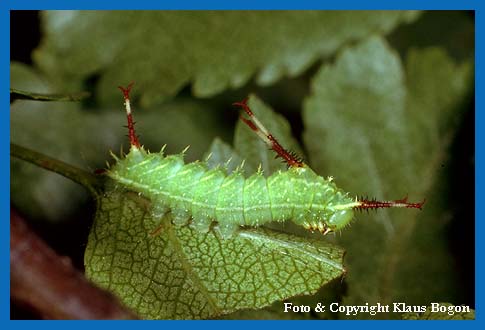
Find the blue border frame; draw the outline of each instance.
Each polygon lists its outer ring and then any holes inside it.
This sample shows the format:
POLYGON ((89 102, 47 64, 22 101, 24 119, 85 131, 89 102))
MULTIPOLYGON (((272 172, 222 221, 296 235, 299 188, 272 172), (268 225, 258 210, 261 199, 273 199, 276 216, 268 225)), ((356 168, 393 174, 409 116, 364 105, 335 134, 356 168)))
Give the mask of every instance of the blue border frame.
POLYGON ((58 0, 44 0, 39 4, 40 1, 32 0, 3 0, 9 3, 4 6, 10 9, 106 9, 166 9, 170 10, 183 9, 253 9, 257 10, 276 9, 384 9, 449 9, 472 10, 478 8, 480 0, 464 0, 460 1, 452 0, 397 0, 393 1, 383 0, 373 0, 364 2, 357 0, 345 0, 332 2, 313 0, 280 0, 276 2, 265 0, 248 0, 244 1, 238 0, 229 1, 225 0, 210 0, 202 1, 192 0, 178 1, 174 0, 160 1, 151 1, 143 0, 139 1, 89 0, 66 1, 58 0))
MULTIPOLYGON (((2 48, 7 50, 0 52, 0 77, 2 77, 0 86, 3 86, 0 90, 0 104, 5 104, 5 110, 0 112, 1 116, 0 121, 0 150, 9 152, 2 152, 0 161, 2 182, 6 182, 0 186, 0 205, 1 214, 5 214, 5 218, 1 221, 0 236, 0 263, 5 271, 0 272, 0 314, 2 320, 10 317, 9 299, 10 293, 9 276, 7 272, 10 268, 9 257, 9 252, 10 228, 8 219, 10 214, 10 161, 9 157, 10 145, 10 119, 8 107, 10 97, 8 88, 10 80, 9 60, 10 48, 10 43, 4 42, 2 48)), ((9 41, 10 23, 9 12, 0 8, 0 37, 2 41, 9 41)))
MULTIPOLYGON (((178 9, 343 9, 446 9, 475 10, 475 37, 476 53, 475 57, 476 87, 475 100, 477 109, 481 108, 483 102, 480 91, 483 83, 481 56, 483 52, 483 46, 478 37, 483 34, 484 28, 482 5, 480 1, 466 0, 459 1, 443 0, 401 0, 397 1, 381 0, 368 1, 350 0, 343 0, 332 3, 321 3, 316 0, 301 0, 295 1, 281 0, 276 3, 269 1, 228 1, 221 0, 201 1, 193 0, 181 2, 172 0, 158 3, 142 0, 135 1, 89 0, 68 1, 62 0, 0 0, 0 33, 3 41, 0 55, 2 86, 0 100, 5 106, 5 110, 0 112, 1 165, 3 182, 0 193, 1 211, 6 215, 0 229, 0 258, 2 266, 0 274, 0 323, 6 328, 12 327, 31 326, 32 324, 25 321, 10 321, 9 280, 9 223, 6 219, 10 209, 10 163, 9 152, 10 131, 9 127, 10 119, 7 105, 10 99, 8 89, 10 78, 9 74, 10 32, 9 10, 18 9, 178 9)), ((476 285, 476 321, 457 324, 444 321, 426 322, 415 322, 412 326, 425 327, 435 326, 442 327, 460 326, 475 327, 484 322, 481 310, 484 284, 479 280, 483 278, 483 264, 479 262, 483 259, 483 245, 478 234, 483 232, 483 221, 476 221, 475 241, 476 241, 475 271, 476 285)), ((481 207, 484 193, 483 189, 484 175, 479 170, 483 164, 482 142, 485 134, 481 129, 485 126, 485 114, 481 111, 475 111, 476 115, 475 129, 476 161, 475 173, 476 177, 476 194, 475 219, 484 220, 484 211, 481 207)), ((366 326, 379 327, 408 327, 409 323, 390 321, 370 321, 366 326)), ((194 323, 183 322, 161 324, 144 321, 143 326, 163 327, 168 326, 178 327, 193 326, 194 323)), ((264 324, 258 321, 250 326, 273 326, 282 327, 293 326, 296 324, 279 321, 270 321, 272 324, 264 324)), ((34 327, 66 327, 65 323, 45 321, 35 323, 34 327)), ((227 326, 226 321, 206 321, 202 323, 197 323, 196 326, 220 327, 227 326)), ((339 326, 364 326, 363 321, 353 321, 359 323, 338 322, 339 326)), ((123 323, 117 321, 116 325, 110 323, 110 326, 133 326, 129 323, 123 323)), ((70 322, 69 326, 86 326, 82 323, 70 322)), ((246 326, 248 324, 237 322, 230 325, 246 326)), ((314 323, 306 326, 322 326, 314 323)), ((94 326, 101 326, 98 322, 94 326)))
POLYGON ((483 174, 480 170, 484 163, 483 143, 485 134, 481 129, 485 122, 485 116, 482 111, 476 111, 483 107, 483 97, 479 97, 481 94, 480 90, 483 90, 483 70, 481 60, 484 53, 483 49, 484 45, 480 41, 478 36, 483 35, 484 27, 484 23, 483 19, 485 18, 483 10, 476 10, 475 13, 475 150, 476 154, 475 171, 475 240, 476 243, 475 248, 475 280, 476 318, 483 323, 483 314, 481 310, 484 289, 483 282, 479 281, 483 276, 483 261, 483 243, 480 239, 479 233, 483 233, 484 226, 482 221, 485 213, 481 206, 483 202, 484 190, 483 191, 484 178, 483 174))

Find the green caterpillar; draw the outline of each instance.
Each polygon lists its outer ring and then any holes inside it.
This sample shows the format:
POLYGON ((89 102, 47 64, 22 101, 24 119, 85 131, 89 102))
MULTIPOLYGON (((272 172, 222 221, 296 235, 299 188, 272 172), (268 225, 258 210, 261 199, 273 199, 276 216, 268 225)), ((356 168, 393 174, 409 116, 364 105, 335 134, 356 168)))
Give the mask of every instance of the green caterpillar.
POLYGON ((230 237, 239 226, 259 226, 273 221, 280 222, 289 220, 309 230, 317 230, 324 234, 341 230, 349 224, 354 216, 354 210, 393 207, 421 208, 424 202, 418 203, 408 203, 406 199, 393 201, 382 201, 354 198, 336 186, 331 177, 326 179, 318 175, 293 154, 285 150, 253 114, 245 101, 234 104, 243 108, 250 119, 240 118, 289 165, 288 171, 279 171, 266 178, 259 170, 247 179, 239 169, 229 174, 221 167, 210 169, 205 162, 184 163, 183 154, 165 156, 163 152, 157 153, 150 153, 141 146, 135 133, 131 110, 129 95, 132 83, 127 88, 119 87, 124 95, 131 147, 129 153, 108 170, 107 175, 128 189, 140 193, 151 201, 154 214, 162 215, 170 211, 175 225, 185 225, 189 223, 196 229, 202 232, 208 232, 213 222, 217 222, 217 228, 223 237, 230 237))

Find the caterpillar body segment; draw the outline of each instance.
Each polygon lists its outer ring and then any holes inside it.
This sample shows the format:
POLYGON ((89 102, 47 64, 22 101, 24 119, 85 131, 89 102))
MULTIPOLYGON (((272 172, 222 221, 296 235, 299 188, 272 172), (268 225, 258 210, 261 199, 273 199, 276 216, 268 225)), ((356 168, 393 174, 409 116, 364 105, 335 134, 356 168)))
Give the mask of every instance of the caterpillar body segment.
POLYGON ((289 220, 310 230, 317 230, 323 233, 340 230, 348 224, 353 216, 353 209, 358 203, 337 187, 331 180, 320 177, 308 167, 292 167, 285 171, 277 172, 266 178, 262 173, 255 173, 246 179, 241 171, 236 171, 228 175, 223 167, 209 169, 205 162, 183 163, 183 154, 166 156, 161 153, 149 153, 142 147, 132 146, 125 158, 109 168, 108 175, 128 189, 138 192, 150 199, 155 213, 161 210, 171 210, 174 224, 184 225, 190 222, 193 227, 201 231, 208 231, 212 222, 217 222, 219 229, 224 236, 229 236, 240 226, 259 226, 273 221, 280 222, 289 220))
POLYGON ((129 137, 131 146, 128 154, 122 159, 114 158, 118 161, 106 172, 108 176, 128 189, 140 193, 151 201, 153 216, 160 217, 170 211, 174 225, 185 225, 189 223, 194 229, 207 233, 213 223, 217 223, 218 230, 223 237, 230 237, 239 226, 259 226, 273 221, 280 222, 289 220, 305 228, 325 234, 343 229, 350 223, 354 215, 354 210, 400 207, 421 209, 424 203, 409 203, 406 198, 393 201, 380 201, 373 199, 352 197, 336 186, 331 177, 326 179, 318 175, 299 158, 282 147, 279 143, 255 116, 247 104, 247 100, 235 104, 244 110, 249 119, 241 117, 244 123, 262 139, 288 166, 288 170, 276 172, 265 178, 260 170, 246 178, 241 166, 229 175, 224 167, 209 168, 206 162, 184 163, 183 153, 174 155, 164 155, 163 150, 159 153, 151 153, 145 150, 139 142, 135 132, 130 103, 129 94, 133 84, 125 88, 120 87, 124 97, 128 123, 129 137))

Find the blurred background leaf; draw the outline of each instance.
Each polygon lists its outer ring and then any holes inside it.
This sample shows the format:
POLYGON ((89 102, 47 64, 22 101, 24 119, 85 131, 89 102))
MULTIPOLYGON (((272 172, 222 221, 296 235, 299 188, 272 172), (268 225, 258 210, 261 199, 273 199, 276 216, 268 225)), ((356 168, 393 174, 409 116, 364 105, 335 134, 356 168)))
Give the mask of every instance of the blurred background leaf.
POLYGON ((311 96, 306 100, 304 109, 305 141, 308 148, 312 167, 319 173, 333 174, 340 186, 358 196, 370 195, 380 200, 399 199, 407 195, 417 201, 427 198, 423 213, 406 210, 381 210, 368 216, 360 215, 350 229, 345 231, 338 239, 348 252, 349 275, 347 281, 349 288, 344 303, 351 305, 403 302, 423 305, 438 300, 458 298, 460 290, 451 264, 443 230, 450 220, 446 216, 447 209, 441 194, 444 182, 440 181, 440 167, 449 160, 449 150, 457 125, 463 117, 462 103, 472 84, 472 67, 470 62, 456 64, 440 49, 433 48, 410 51, 404 67, 398 56, 382 38, 373 37, 343 51, 333 64, 323 66, 313 80, 311 96))
POLYGON ((34 55, 35 62, 42 71, 54 80, 71 83, 96 74, 101 75, 98 87, 99 99, 104 103, 118 100, 118 93, 111 87, 121 82, 137 81, 139 88, 137 93, 142 95, 141 104, 148 105, 175 94, 185 85, 191 82, 194 95, 201 97, 210 97, 227 89, 241 87, 258 72, 257 82, 264 85, 271 84, 285 76, 294 76, 300 74, 319 58, 330 56, 345 43, 353 41, 375 32, 387 33, 400 23, 412 21, 418 16, 418 12, 410 11, 196 11, 49 11, 42 14, 45 37, 34 55))

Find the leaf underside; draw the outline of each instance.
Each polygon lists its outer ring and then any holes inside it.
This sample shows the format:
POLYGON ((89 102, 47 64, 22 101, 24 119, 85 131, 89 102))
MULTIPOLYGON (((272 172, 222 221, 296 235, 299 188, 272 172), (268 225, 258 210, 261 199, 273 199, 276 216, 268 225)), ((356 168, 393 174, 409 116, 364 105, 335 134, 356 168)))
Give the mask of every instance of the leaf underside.
POLYGON ((152 217, 147 203, 135 194, 116 191, 111 191, 99 200, 96 220, 91 232, 85 256, 87 276, 99 285, 116 293, 127 306, 133 308, 140 316, 150 319, 189 319, 210 318, 244 308, 260 308, 298 294, 310 294, 316 292, 320 287, 344 274, 342 263, 343 250, 323 241, 314 241, 265 229, 242 229, 232 239, 221 239, 214 230, 206 234, 200 233, 187 226, 178 227, 173 225, 168 215, 161 219, 152 217), (158 228, 159 234, 149 235, 158 228))

